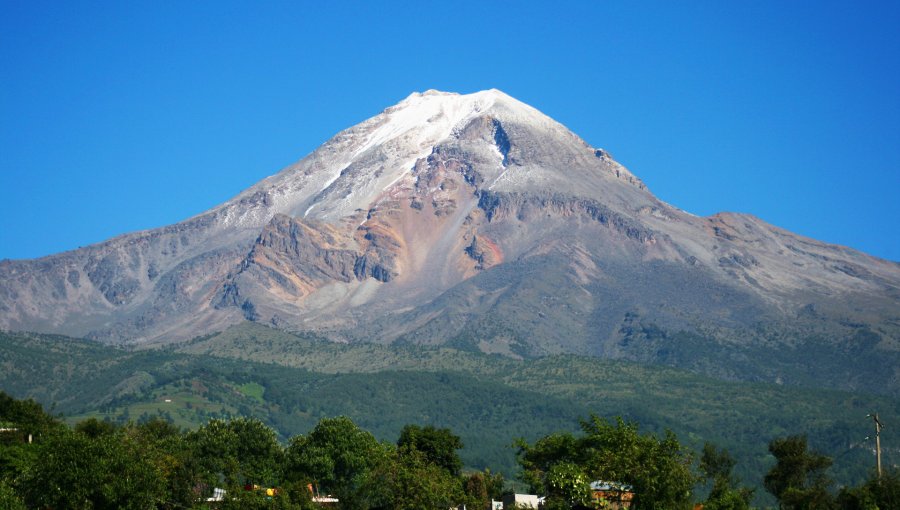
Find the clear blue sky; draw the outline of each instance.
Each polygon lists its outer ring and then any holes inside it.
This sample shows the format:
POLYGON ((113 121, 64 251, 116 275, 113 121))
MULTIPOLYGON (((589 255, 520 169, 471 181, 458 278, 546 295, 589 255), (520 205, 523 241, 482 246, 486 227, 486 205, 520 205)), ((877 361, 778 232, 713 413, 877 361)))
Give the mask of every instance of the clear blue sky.
POLYGON ((90 244, 122 233, 174 223, 208 209, 308 153, 338 131, 370 117, 414 92, 432 88, 465 93, 496 87, 554 117, 595 146, 605 148, 643 180, 659 198, 701 216, 721 211, 746 212, 798 233, 899 261, 900 253, 900 2, 671 1, 498 2, 248 2, 202 1, 55 2, 0 0, 0 258, 31 258, 90 244))

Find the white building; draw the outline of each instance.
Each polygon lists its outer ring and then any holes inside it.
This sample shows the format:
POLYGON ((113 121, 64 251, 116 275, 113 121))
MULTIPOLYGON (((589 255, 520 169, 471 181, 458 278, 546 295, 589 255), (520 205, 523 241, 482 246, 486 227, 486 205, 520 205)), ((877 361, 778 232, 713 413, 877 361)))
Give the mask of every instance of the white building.
POLYGON ((536 495, 526 494, 507 494, 502 497, 502 508, 527 508, 538 509, 544 501, 544 498, 536 495))

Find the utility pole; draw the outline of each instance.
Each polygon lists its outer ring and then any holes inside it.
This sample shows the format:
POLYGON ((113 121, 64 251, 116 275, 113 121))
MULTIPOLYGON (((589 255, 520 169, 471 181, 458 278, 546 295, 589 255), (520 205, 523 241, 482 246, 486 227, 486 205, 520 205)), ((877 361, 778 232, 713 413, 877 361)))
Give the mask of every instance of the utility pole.
POLYGON ((880 437, 880 432, 883 428, 883 426, 879 420, 877 413, 873 413, 866 416, 872 418, 875 424, 876 456, 877 470, 877 474, 880 480, 882 474, 881 458, 880 437))

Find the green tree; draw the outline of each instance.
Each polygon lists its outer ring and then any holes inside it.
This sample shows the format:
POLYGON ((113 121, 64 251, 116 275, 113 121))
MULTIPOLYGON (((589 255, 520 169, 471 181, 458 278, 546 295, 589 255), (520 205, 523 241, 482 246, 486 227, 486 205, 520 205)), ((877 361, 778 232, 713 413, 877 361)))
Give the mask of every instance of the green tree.
POLYGON ((700 472, 712 483, 712 488, 708 497, 704 504, 704 510, 749 510, 753 493, 751 489, 738 487, 737 481, 732 474, 735 462, 727 450, 717 448, 709 443, 705 443, 699 463, 700 472))
POLYGON ((165 499, 165 486, 163 477, 140 444, 123 431, 92 438, 80 433, 66 430, 47 438, 40 448, 37 460, 24 474, 22 484, 25 502, 31 507, 85 509, 141 509, 152 508, 165 499))
POLYGON ((91 438, 96 438, 102 435, 115 433, 117 427, 114 423, 99 420, 96 418, 90 418, 80 422, 75 425, 74 430, 91 438))
POLYGON ((547 504, 550 509, 559 508, 567 509, 577 505, 584 505, 590 501, 591 497, 590 482, 588 478, 580 467, 570 462, 561 462, 551 466, 546 474, 547 504))
POLYGON ((256 418, 238 418, 229 422, 228 426, 234 433, 237 440, 235 451, 237 458, 242 482, 272 486, 281 482, 281 469, 284 453, 278 442, 276 432, 256 418))
POLYGON ((238 486, 239 465, 237 458, 237 436, 224 420, 211 419, 203 426, 188 435, 188 442, 198 465, 198 476, 202 482, 203 492, 207 494, 211 493, 213 487, 223 487, 234 488, 238 486))
POLYGON ((7 510, 26 510, 26 506, 22 500, 10 485, 7 484, 5 480, 0 479, 0 508, 7 510))
POLYGON ((900 508, 900 469, 895 466, 884 471, 881 477, 874 476, 870 478, 866 485, 868 489, 875 497, 876 502, 882 510, 893 508, 900 508))
POLYGON ((842 510, 879 510, 879 506, 876 501, 874 496, 865 485, 861 487, 846 487, 842 488, 837 497, 837 506, 842 510))
POLYGON ((308 481, 316 483, 321 493, 333 494, 341 500, 343 508, 366 508, 370 505, 366 500, 369 496, 361 489, 370 471, 382 462, 391 449, 378 442, 372 434, 360 428, 348 418, 343 416, 334 418, 323 418, 308 435, 291 437, 287 448, 285 464, 286 478, 291 481, 308 481))
POLYGON ((10 428, 17 428, 20 434, 0 435, 2 442, 17 442, 31 433, 34 441, 39 442, 44 435, 60 429, 65 426, 59 420, 45 412, 40 404, 31 399, 21 400, 16 399, 0 390, 0 423, 6 424, 10 428))
POLYGON ((257 419, 242 417, 228 421, 213 419, 195 432, 190 434, 189 438, 207 486, 223 486, 234 488, 246 483, 275 485, 281 481, 281 467, 283 463, 283 453, 274 431, 257 419))
MULTIPOLYGON (((227 494, 228 495, 218 508, 220 510, 299 510, 302 508, 299 502, 295 501, 286 491, 281 491, 277 494, 273 496, 268 496, 265 491, 255 490, 237 490, 227 494)), ((312 508, 311 504, 305 508, 312 508)))
POLYGON ((422 452, 408 447, 392 449, 366 476, 362 492, 366 494, 367 507, 400 510, 443 510, 454 507, 467 500, 459 478, 447 471, 444 467, 433 462, 422 452))
POLYGON ((44 411, 41 405, 31 399, 19 400, 12 397, 4 392, 0 391, 0 428, 11 429, 0 434, 0 480, 5 479, 12 480, 17 478, 31 465, 36 461, 38 447, 46 438, 60 430, 65 429, 65 425, 55 418, 44 411), (28 444, 28 438, 30 434, 33 444, 28 444))
POLYGON ((583 459, 580 451, 579 440, 569 433, 553 433, 537 440, 533 446, 529 446, 524 440, 517 440, 515 444, 519 448, 518 460, 523 469, 519 477, 530 487, 530 490, 538 494, 546 494, 547 490, 544 481, 546 471, 556 463, 569 462, 580 465, 583 459))
POLYGON ((129 425, 128 431, 134 435, 145 451, 153 453, 151 459, 165 481, 165 497, 158 507, 162 509, 188 508, 194 505, 199 495, 194 491, 203 479, 200 465, 185 434, 173 425, 162 419, 155 417, 147 421, 136 425, 129 425))
POLYGON ((39 444, 28 444, 20 440, 16 440, 5 444, 0 443, 0 481, 7 480, 11 482, 21 477, 22 473, 37 460, 39 444))
POLYGON ((400 449, 409 448, 414 449, 422 453, 428 461, 446 470, 453 475, 458 475, 462 467, 462 463, 457 452, 463 445, 460 437, 453 434, 449 428, 436 428, 430 425, 423 427, 415 425, 406 425, 401 431, 397 444, 400 449))
POLYGON ((690 506, 691 490, 696 480, 691 470, 692 455, 680 445, 673 433, 666 431, 662 438, 640 434, 636 423, 626 423, 619 417, 614 424, 598 417, 593 416, 581 422, 582 435, 576 437, 570 434, 554 434, 541 439, 532 446, 523 441, 518 441, 519 461, 523 468, 523 480, 538 494, 549 494, 548 475, 555 465, 565 463, 576 465, 590 480, 603 480, 624 483, 633 486, 635 493, 634 506, 644 509, 675 509, 690 506))
POLYGON ((833 461, 828 457, 808 450, 806 436, 796 435, 772 440, 769 445, 769 450, 777 462, 765 476, 764 483, 766 489, 778 499, 781 508, 785 510, 828 509, 834 507, 834 501, 827 489, 831 482, 826 473, 833 461))
POLYGON ((894 468, 885 471, 881 477, 874 474, 860 487, 844 487, 839 493, 837 499, 838 506, 843 510, 879 510, 900 508, 900 469, 894 468))
POLYGON ((482 472, 477 472, 469 474, 465 479, 463 485, 465 493, 467 497, 467 505, 471 505, 474 508, 486 508, 489 504, 491 500, 499 500, 503 493, 505 481, 503 475, 499 473, 492 473, 490 469, 486 469, 482 472))

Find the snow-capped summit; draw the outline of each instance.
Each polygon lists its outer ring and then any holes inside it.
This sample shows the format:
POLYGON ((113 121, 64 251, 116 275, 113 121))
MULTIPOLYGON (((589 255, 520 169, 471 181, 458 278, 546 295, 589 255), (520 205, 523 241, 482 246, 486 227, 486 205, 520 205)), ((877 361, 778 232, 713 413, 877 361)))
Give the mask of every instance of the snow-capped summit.
MULTIPOLYGON (((604 155, 603 161, 613 169, 607 176, 613 175, 643 187, 639 180, 600 151, 591 148, 563 126, 537 110, 495 89, 464 95, 433 90, 417 92, 379 114, 337 135, 307 157, 246 191, 213 211, 227 218, 226 224, 259 228, 278 213, 335 221, 365 207, 389 188, 412 178, 416 162, 428 156, 439 144, 455 139, 476 119, 490 118, 505 133, 509 130, 527 132, 530 137, 561 141, 568 147, 531 147, 546 149, 545 154, 535 153, 517 160, 518 172, 504 173, 503 182, 493 185, 508 188, 542 186, 559 190, 589 186, 592 176, 565 175, 562 169, 552 168, 575 159, 592 160, 600 153, 604 155), (246 203, 254 197, 264 197, 259 208, 247 208, 246 203), (548 174, 548 170, 560 170, 557 175, 548 174)), ((494 143, 497 162, 509 157, 494 143)))

